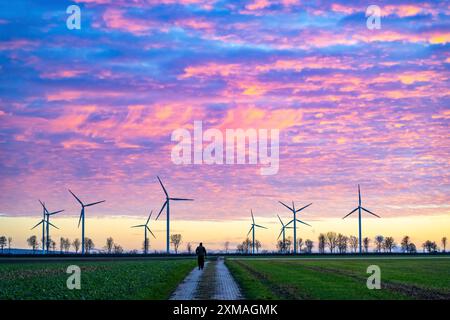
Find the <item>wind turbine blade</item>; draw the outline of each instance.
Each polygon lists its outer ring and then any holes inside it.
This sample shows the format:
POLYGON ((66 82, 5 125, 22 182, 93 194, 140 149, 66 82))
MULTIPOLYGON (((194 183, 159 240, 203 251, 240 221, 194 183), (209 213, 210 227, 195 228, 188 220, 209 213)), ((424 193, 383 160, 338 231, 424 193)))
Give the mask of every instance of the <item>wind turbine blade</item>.
POLYGON ((78 226, 79 229, 80 226, 81 220, 84 215, 84 206, 83 208, 80 215, 78 226))
POLYGON ((253 228, 253 224, 249 231, 247 235, 248 236, 254 227, 253 228))
POLYGON ((167 200, 166 200, 163 205, 155 220, 158 220, 159 217, 166 206, 167 204, 167 200))
POLYGON ((358 183, 358 190, 359 202, 359 206, 361 206, 361 195, 360 190, 360 186, 358 183))
POLYGON ((46 213, 48 214, 48 212, 47 208, 46 208, 44 203, 40 200, 39 201, 43 208, 46 213))
POLYGON ((180 198, 169 198, 170 200, 179 201, 194 201, 194 199, 180 198))
POLYGON ((278 214, 277 213, 277 218, 278 216, 279 220, 283 227, 284 227, 284 224, 278 214))
POLYGON ((152 236, 156 239, 155 235, 153 233, 150 229, 150 227, 149 229, 146 225, 147 230, 152 234, 152 236))
POLYGON ((136 226, 131 226, 131 228, 141 227, 145 227, 147 225, 134 225, 136 226))
POLYGON ((301 211, 306 208, 310 206, 311 205, 313 204, 311 203, 295 211, 297 212, 301 211))
POLYGON ((282 228, 278 237, 277 236, 277 241, 279 239, 283 232, 283 228, 282 228))
POLYGON ((267 229, 269 228, 259 225, 255 224, 256 227, 265 228, 263 229, 267 229))
POLYGON ((43 220, 42 220, 32 228, 29 230, 32 230, 38 226, 45 221, 43 220))
POLYGON ((304 222, 300 220, 296 219, 297 221, 298 222, 306 225, 312 227, 312 226, 307 223, 304 222))
POLYGON ((375 216, 379 218, 381 218, 381 217, 366 209, 362 207, 360 208, 365 211, 366 211, 366 212, 375 216))
POLYGON ((69 189, 68 190, 73 196, 80 204, 81 206, 85 206, 84 205, 80 199, 69 189))
POLYGON ((51 222, 47 221, 48 224, 57 229, 60 229, 51 223, 51 222))
POLYGON ((251 215, 253 224, 255 224, 253 213, 251 208, 251 215))
POLYGON ((103 200, 101 201, 100 201, 92 203, 85 205, 85 207, 91 206, 101 203, 105 202, 107 200, 103 200))
POLYGON ((159 177, 158 175, 157 178, 158 179, 161 186, 167 198, 169 197, 169 196, 164 186, 159 177))
POLYGON ((51 212, 53 213, 48 213, 48 215, 52 215, 65 211, 63 210, 58 210, 60 211, 51 212))
POLYGON ((284 226, 285 228, 295 220, 292 220, 290 221, 286 224, 284 226))
POLYGON ((280 201, 278 202, 281 204, 291 211, 292 211, 294 210, 287 205, 280 201))
POLYGON ((357 210, 359 209, 357 208, 356 208, 353 210, 348 214, 341 219, 344 219, 353 213, 357 210))
POLYGON ((147 225, 150 219, 153 212, 153 210, 151 210, 150 214, 147 220, 145 225, 147 225))

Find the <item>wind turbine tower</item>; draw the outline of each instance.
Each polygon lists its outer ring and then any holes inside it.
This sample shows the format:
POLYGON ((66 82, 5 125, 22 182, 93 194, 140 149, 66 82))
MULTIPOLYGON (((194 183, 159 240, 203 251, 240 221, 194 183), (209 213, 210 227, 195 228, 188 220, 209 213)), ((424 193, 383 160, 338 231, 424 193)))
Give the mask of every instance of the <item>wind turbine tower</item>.
POLYGON ((251 211, 252 222, 251 227, 247 235, 248 236, 252 231, 252 254, 255 254, 255 227, 257 227, 267 229, 266 227, 259 225, 256 224, 254 218, 252 210, 251 211))
POLYGON ((81 211, 78 226, 79 227, 81 222, 82 228, 82 245, 81 243, 82 249, 82 253, 84 256, 85 250, 85 207, 93 206, 94 205, 105 202, 105 200, 99 201, 93 203, 85 204, 69 189, 70 190, 68 190, 81 206, 81 211))
POLYGON ((144 228, 144 254, 147 254, 148 245, 147 241, 148 241, 147 233, 147 229, 151 234, 155 239, 156 239, 155 235, 152 232, 148 226, 148 224, 149 222, 153 211, 151 211, 149 216, 145 224, 141 225, 136 225, 131 227, 131 228, 142 227, 144 228))
POLYGON ((39 200, 43 208, 44 212, 44 219, 46 219, 46 253, 49 253, 50 243, 50 238, 49 227, 50 225, 58 229, 59 228, 50 223, 50 216, 64 211, 65 210, 61 210, 53 212, 50 213, 45 206, 45 203, 44 203, 39 200))
POLYGON ((292 202, 292 207, 290 207, 284 203, 280 201, 279 202, 279 203, 286 207, 289 210, 293 213, 293 219, 285 225, 287 226, 292 223, 293 223, 294 241, 294 252, 296 255, 297 251, 297 232, 296 234, 297 228, 297 222, 304 224, 311 227, 312 226, 298 219, 297 218, 296 214, 301 211, 313 204, 311 203, 301 208, 296 210, 294 202, 292 202))
POLYGON ((195 199, 177 198, 171 198, 168 193, 166 189, 158 176, 157 177, 157 178, 163 190, 166 197, 166 200, 163 205, 156 219, 157 221, 161 214, 165 207, 166 207, 166 233, 167 231, 166 238, 166 251, 168 255, 170 252, 170 201, 192 201, 195 199))
POLYGON ((350 213, 343 217, 343 219, 344 219, 349 216, 357 210, 358 210, 358 216, 359 228, 358 226, 359 232, 359 252, 361 255, 362 251, 362 226, 361 228, 362 217, 361 212, 362 214, 362 210, 370 214, 379 218, 381 218, 381 217, 370 211, 362 206, 361 195, 360 189, 360 185, 358 183, 358 199, 359 197, 358 207, 352 210, 350 213))

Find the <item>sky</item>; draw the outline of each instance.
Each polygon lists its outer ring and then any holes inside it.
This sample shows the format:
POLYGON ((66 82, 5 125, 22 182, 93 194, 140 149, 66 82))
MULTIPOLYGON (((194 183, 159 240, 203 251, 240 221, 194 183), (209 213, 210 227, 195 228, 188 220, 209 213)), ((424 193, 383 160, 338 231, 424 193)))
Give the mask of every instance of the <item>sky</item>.
MULTIPOLYGON (((0 2, 0 235, 13 236, 15 246, 25 247, 27 237, 40 231, 30 229, 42 216, 39 198, 52 210, 65 209, 52 220, 61 229, 52 231, 54 238, 82 236, 78 225, 79 206, 66 189, 72 189, 84 202, 107 201, 87 209, 87 234, 100 249, 109 234, 127 249, 139 249, 144 235, 128 226, 144 222, 150 211, 158 214, 165 197, 155 176, 160 176, 171 196, 192 198, 196 201, 174 203, 171 207, 172 233, 183 234, 183 245, 202 241, 211 248, 221 249, 226 240, 234 246, 245 238, 251 223, 250 208, 258 222, 270 228, 256 232, 265 249, 273 249, 279 232, 278 213, 287 223, 291 214, 277 201, 294 202, 297 208, 313 202, 300 216, 313 227, 299 226, 299 236, 317 241, 318 233, 332 231, 357 235, 357 219, 340 219, 358 205, 357 184, 361 185, 363 206, 380 215, 381 219, 363 215, 363 236, 394 236, 398 242, 407 233, 419 245, 427 239, 437 241, 450 234, 450 159, 449 127, 450 7, 447 1, 303 1, 126 0, 19 0, 0 2), (279 130, 279 171, 272 175, 260 175, 261 164, 174 164, 170 156, 176 143, 170 136, 177 129, 193 130, 194 121, 202 121, 204 129, 216 129, 225 135, 227 129, 279 130), (381 29, 371 29, 366 26, 366 8, 374 4, 381 8, 381 29), (68 6, 74 4, 81 8, 81 29, 69 29, 66 24, 68 6)), ((151 248, 159 251, 165 248, 165 213, 156 221, 150 221, 156 236, 151 248)))

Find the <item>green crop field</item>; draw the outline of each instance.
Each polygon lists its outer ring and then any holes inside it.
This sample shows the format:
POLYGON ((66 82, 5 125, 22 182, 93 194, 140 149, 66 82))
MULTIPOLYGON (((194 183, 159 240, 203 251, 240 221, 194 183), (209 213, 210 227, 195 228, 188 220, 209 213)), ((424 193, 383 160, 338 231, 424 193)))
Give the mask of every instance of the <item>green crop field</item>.
POLYGON ((227 265, 248 299, 446 299, 450 299, 450 259, 446 258, 420 259, 320 259, 284 259, 280 258, 268 259, 237 259, 226 259, 227 265), (381 272, 381 290, 369 290, 366 284, 367 278, 371 275, 366 273, 368 265, 379 265, 381 272))
POLYGON ((166 260, 118 261, 77 261, 65 262, 4 263, 0 264, 0 299, 167 299, 170 294, 183 279, 195 266, 195 262, 191 259, 171 259, 166 260), (70 275, 66 273, 68 265, 78 265, 81 269, 81 290, 68 290, 65 282, 70 275))

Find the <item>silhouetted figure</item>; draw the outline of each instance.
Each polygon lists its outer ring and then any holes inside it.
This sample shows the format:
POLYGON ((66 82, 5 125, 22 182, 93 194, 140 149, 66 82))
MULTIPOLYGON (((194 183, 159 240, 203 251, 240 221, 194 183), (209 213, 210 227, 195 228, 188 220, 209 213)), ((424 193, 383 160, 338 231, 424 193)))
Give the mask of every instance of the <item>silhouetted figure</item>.
POLYGON ((196 247, 196 252, 198 259, 198 266, 199 270, 202 270, 204 267, 204 263, 206 255, 206 251, 205 246, 204 248, 201 242, 197 248, 196 247))

